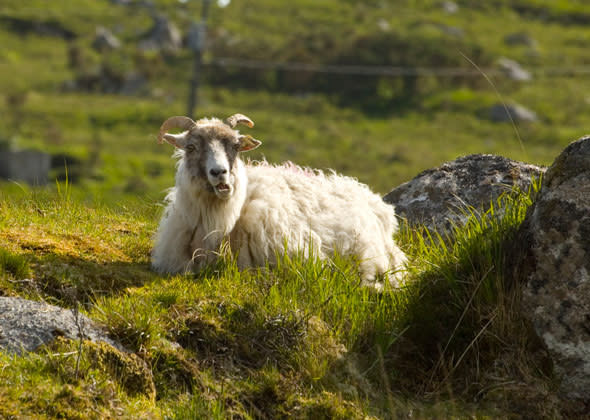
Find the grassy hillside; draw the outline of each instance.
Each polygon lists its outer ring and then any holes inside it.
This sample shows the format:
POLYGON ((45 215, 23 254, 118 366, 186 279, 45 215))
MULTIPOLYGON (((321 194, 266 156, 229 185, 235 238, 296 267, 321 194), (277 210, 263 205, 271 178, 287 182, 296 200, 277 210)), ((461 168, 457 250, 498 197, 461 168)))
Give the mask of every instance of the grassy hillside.
MULTIPOLYGON (((192 58, 186 48, 174 53, 140 52, 136 45, 151 25, 150 11, 137 2, 125 7, 106 0, 46 1, 3 0, 0 9, 0 147, 35 148, 48 151, 67 163, 52 169, 50 186, 36 188, 8 181, 0 181, 0 295, 21 296, 82 310, 133 351, 128 355, 85 342, 77 364, 78 343, 62 340, 33 354, 18 357, 0 353, 0 418, 25 418, 554 418, 568 410, 557 401, 550 363, 518 310, 519 289, 504 272, 510 241, 532 197, 517 192, 496 205, 509 208, 501 222, 492 217, 472 221, 444 246, 424 242, 418 233, 404 228, 398 238, 411 261, 407 287, 378 294, 359 287, 354 261, 338 258, 329 262, 283 259, 277 266, 239 273, 230 257, 199 275, 160 277, 149 270, 149 255, 165 189, 173 184, 174 165, 170 146, 155 143, 159 126, 169 115, 184 115, 192 58), (106 73, 118 80, 138 72, 148 83, 131 96, 106 91, 101 84, 85 90, 71 88, 72 83, 106 73), (122 49, 105 54, 91 48, 97 25, 111 29, 123 43, 122 49)), ((335 169, 358 178, 383 194, 423 170, 468 153, 494 153, 538 164, 549 164, 568 142, 586 133, 588 122, 590 6, 582 1, 516 0, 482 2, 460 1, 457 13, 446 13, 437 1, 259 0, 251 3, 234 0, 225 9, 211 4, 209 40, 197 115, 222 117, 241 111, 257 123, 248 133, 264 142, 250 157, 335 169), (539 122, 513 125, 489 122, 487 108, 501 100, 525 104, 539 115, 539 122), (517 60, 534 75, 530 82, 512 82, 497 72, 496 60, 502 56, 517 60), (504 37, 521 32, 533 40, 527 45, 508 45, 504 37), (385 67, 403 69, 402 75, 381 75, 374 72, 385 67), (223 57, 233 58, 237 64, 220 66, 223 57), (352 66, 361 66, 370 74, 357 74, 352 66), (303 72, 296 64, 312 65, 303 72)), ((155 5, 185 32, 200 10, 201 2, 155 1, 155 5)))
POLYGON ((518 310, 519 292, 505 276, 504 261, 513 236, 532 198, 527 194, 516 192, 495 204, 507 210, 499 221, 493 208, 480 222, 474 219, 456 233, 453 244, 428 245, 419 233, 404 229, 398 239, 411 259, 406 286, 379 294, 361 286, 354 261, 338 258, 328 262, 298 258, 281 258, 275 267, 239 272, 230 256, 199 275, 160 277, 149 270, 150 236, 155 226, 155 205, 114 209, 84 206, 63 191, 60 196, 34 193, 0 195, 0 294, 40 299, 83 311, 107 328, 110 334, 133 352, 127 356, 109 347, 60 339, 48 347, 24 356, 0 355, 0 418, 355 418, 441 418, 554 417, 560 408, 554 395, 547 355, 538 351, 538 345, 518 310))

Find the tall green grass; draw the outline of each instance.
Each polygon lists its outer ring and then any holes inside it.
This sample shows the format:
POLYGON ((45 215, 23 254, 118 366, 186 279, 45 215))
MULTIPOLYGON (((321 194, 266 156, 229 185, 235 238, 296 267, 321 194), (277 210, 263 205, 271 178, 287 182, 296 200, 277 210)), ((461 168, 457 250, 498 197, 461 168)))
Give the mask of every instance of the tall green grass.
MULTIPOLYGON (((519 228, 540 186, 540 180, 535 180, 529 191, 514 190, 501 196, 485 211, 469 208, 464 211, 469 218, 464 226, 456 226, 447 234, 443 235, 425 230, 412 230, 406 226, 402 233, 410 258, 413 281, 407 289, 407 303, 403 312, 403 323, 406 327, 405 337, 413 346, 415 353, 410 355, 402 349, 398 349, 402 359, 406 358, 414 362, 414 385, 423 392, 473 392, 473 383, 486 384, 492 388, 518 370, 534 376, 536 362, 525 356, 527 348, 535 344, 528 325, 520 310, 520 284, 512 275, 510 264, 515 260, 511 254, 517 247, 515 242, 519 228)), ((477 398, 482 398, 483 392, 477 398)))

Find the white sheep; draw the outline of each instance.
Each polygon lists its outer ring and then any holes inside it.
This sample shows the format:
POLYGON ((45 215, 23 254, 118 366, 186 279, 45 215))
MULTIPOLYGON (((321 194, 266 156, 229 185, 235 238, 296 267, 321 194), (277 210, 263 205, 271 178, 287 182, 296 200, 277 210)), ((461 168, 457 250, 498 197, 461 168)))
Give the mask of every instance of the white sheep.
POLYGON ((392 285, 397 285, 406 257, 393 240, 397 225, 394 209, 366 186, 349 177, 299 167, 291 163, 276 166, 266 163, 244 164, 238 154, 258 147, 261 142, 234 129, 239 122, 252 128, 253 122, 245 115, 235 114, 223 122, 216 118, 194 121, 187 117, 172 117, 165 121, 160 129, 159 142, 165 140, 177 148, 178 161, 175 186, 167 196, 168 205, 157 232, 152 257, 152 267, 160 273, 175 273, 197 270, 215 259, 219 254, 222 243, 227 243, 232 251, 237 253, 237 262, 240 269, 271 264, 278 254, 300 252, 326 258, 336 253, 358 257, 361 278, 363 283, 380 289, 379 276, 388 279, 392 285), (169 134, 170 129, 185 130, 179 134, 169 134))

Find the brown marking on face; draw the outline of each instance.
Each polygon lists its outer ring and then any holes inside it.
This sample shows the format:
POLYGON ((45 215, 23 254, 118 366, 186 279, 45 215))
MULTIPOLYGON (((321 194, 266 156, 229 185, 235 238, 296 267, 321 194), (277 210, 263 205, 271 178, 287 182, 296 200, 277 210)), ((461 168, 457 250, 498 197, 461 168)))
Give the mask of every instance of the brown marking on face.
MULTIPOLYGON (((196 126, 190 130, 185 149, 185 160, 187 169, 191 176, 202 180, 207 181, 206 165, 208 155, 212 152, 210 144, 210 140, 218 140, 222 145, 225 151, 230 167, 230 171, 232 171, 238 154, 239 146, 238 133, 225 125, 208 125, 204 126, 196 126)), ((211 185, 207 182, 208 188, 212 190, 211 185)))

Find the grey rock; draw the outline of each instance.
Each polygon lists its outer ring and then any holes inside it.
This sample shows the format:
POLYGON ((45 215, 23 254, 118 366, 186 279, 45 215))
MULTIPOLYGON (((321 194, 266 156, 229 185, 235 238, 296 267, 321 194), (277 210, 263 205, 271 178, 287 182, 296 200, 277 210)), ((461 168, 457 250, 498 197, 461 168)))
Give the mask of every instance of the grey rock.
POLYGON ((0 350, 10 353, 21 354, 26 351, 33 351, 43 344, 48 344, 58 336, 63 336, 73 339, 79 339, 81 330, 84 339, 106 342, 120 350, 125 350, 112 340, 86 316, 78 313, 78 322, 73 311, 50 305, 46 303, 27 300, 16 297, 0 297, 0 350))
POLYGON ((457 27, 443 24, 436 24, 435 26, 442 32, 447 35, 452 36, 457 38, 461 38, 464 36, 464 32, 462 28, 457 27))
POLYGON ((513 46, 519 45, 523 45, 532 48, 536 48, 538 45, 537 41, 525 32, 515 32, 505 36, 504 39, 505 44, 513 46))
POLYGON ((18 181, 23 181, 32 185, 43 185, 47 183, 51 160, 50 155, 39 151, 31 150, 12 151, 8 150, 0 150, 0 178, 3 178, 18 181))
POLYGON ((524 257, 518 259, 522 265, 521 272, 526 283, 523 295, 523 304, 525 312, 531 319, 537 334, 544 342, 553 360, 555 372, 560 379, 560 391, 563 397, 590 404, 590 137, 585 137, 569 145, 546 172, 539 195, 529 211, 521 229, 522 236, 519 242, 526 250, 524 257))
POLYGON ((530 110, 519 104, 508 104, 506 105, 499 103, 492 106, 489 110, 489 117, 492 122, 511 122, 512 120, 515 122, 535 122, 539 120, 538 116, 534 111, 530 110))
POLYGON ((120 94, 132 96, 143 92, 147 90, 147 81, 145 77, 138 73, 133 72, 126 75, 119 92, 120 94))
POLYGON ((182 47, 182 36, 180 30, 171 22, 165 17, 161 15, 154 15, 154 25, 145 35, 139 44, 139 48, 143 50, 155 50, 176 51, 182 47))
POLYGON ((388 32, 391 28, 391 26, 388 20, 381 18, 377 21, 377 26, 380 30, 384 32, 388 32))
POLYGON ((121 47, 121 43, 117 37, 113 33, 107 29, 103 27, 97 27, 96 31, 96 35, 92 43, 92 47, 98 51, 108 51, 117 49, 121 47))
POLYGON ((502 193, 509 192, 515 186, 526 191, 530 186, 532 177, 538 177, 544 172, 543 168, 498 156, 486 154, 465 156, 444 164, 437 168, 426 170, 410 181, 403 184, 393 190, 384 197, 385 201, 395 206, 397 215, 406 219, 410 225, 424 225, 430 230, 436 230, 441 233, 450 231, 453 225, 463 225, 468 218, 464 210, 469 206, 485 211, 502 193))
POLYGON ((440 5, 443 11, 449 14, 454 14, 458 12, 459 11, 459 7, 456 2, 450 1, 443 1, 440 5))
POLYGON ((532 78, 531 74, 527 70, 523 69, 519 63, 513 60, 503 57, 496 62, 498 66, 502 72, 502 73, 512 80, 521 81, 530 81, 532 78))

